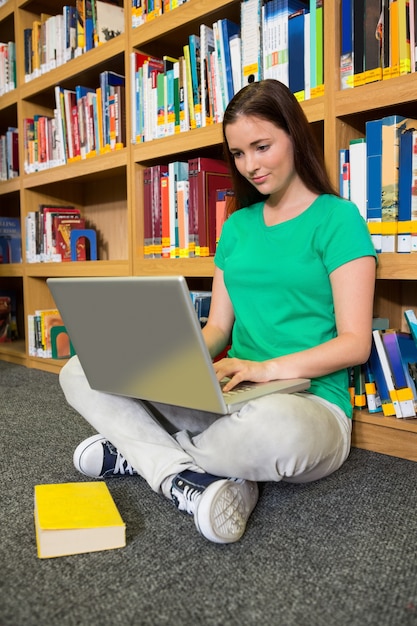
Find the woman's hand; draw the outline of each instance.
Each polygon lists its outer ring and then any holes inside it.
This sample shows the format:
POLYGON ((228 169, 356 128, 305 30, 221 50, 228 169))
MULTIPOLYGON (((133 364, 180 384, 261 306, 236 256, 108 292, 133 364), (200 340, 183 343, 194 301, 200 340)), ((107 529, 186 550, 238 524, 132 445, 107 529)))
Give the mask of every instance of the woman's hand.
POLYGON ((267 382, 272 380, 272 369, 269 361, 258 362, 233 358, 225 358, 213 363, 216 374, 219 381, 226 377, 230 379, 223 388, 223 391, 227 392, 243 381, 260 382, 267 382))

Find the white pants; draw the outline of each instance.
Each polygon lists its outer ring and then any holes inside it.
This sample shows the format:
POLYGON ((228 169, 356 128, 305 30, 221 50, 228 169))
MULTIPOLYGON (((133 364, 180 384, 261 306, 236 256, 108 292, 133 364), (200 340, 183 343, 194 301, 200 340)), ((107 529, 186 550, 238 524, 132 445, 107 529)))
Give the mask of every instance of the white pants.
POLYGON ((187 469, 198 469, 223 477, 235 477, 258 481, 309 482, 329 475, 340 467, 349 454, 351 435, 351 420, 336 406, 309 393, 285 394, 273 394, 247 403, 243 408, 229 416, 221 416, 165 405, 145 402, 92 390, 76 355, 61 370, 60 383, 69 404, 74 408, 101 434, 113 444, 148 483, 154 491, 161 492, 161 486, 165 479, 187 469))

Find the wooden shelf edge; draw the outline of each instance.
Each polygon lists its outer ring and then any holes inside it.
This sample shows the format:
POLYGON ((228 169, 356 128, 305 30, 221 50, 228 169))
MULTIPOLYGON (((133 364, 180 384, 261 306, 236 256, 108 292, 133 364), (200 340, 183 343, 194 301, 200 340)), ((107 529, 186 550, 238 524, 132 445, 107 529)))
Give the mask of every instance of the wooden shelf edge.
POLYGON ((365 412, 363 413, 355 412, 353 419, 352 446, 370 451, 397 457, 413 461, 417 461, 417 419, 409 420, 403 420, 392 417, 376 417, 365 412))

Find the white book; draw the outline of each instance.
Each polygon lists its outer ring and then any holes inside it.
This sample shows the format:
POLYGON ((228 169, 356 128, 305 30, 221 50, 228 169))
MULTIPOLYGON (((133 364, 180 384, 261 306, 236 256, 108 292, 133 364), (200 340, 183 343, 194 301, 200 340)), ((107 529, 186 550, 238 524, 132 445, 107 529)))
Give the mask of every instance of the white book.
POLYGON ((366 139, 350 142, 349 150, 350 152, 350 198, 352 202, 356 204, 362 216, 366 221, 367 213, 367 193, 366 186, 367 174, 366 176, 367 168, 366 139))
POLYGON ((242 51, 242 87, 252 82, 260 81, 262 68, 261 65, 261 51, 262 47, 261 34, 261 0, 244 0, 241 4, 241 29, 242 51))

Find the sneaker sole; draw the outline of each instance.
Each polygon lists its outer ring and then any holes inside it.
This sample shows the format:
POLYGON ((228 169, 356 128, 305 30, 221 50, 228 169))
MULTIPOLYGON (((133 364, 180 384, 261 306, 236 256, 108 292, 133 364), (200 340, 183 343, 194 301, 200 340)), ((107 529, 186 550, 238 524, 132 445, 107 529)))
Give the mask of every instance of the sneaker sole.
POLYGON ((197 529, 205 538, 212 542, 225 544, 238 541, 245 532, 247 521, 257 502, 259 494, 257 482, 248 481, 234 481, 226 479, 222 481, 217 481, 205 489, 200 501, 194 518, 197 529), (224 482, 220 486, 219 482, 224 482))

